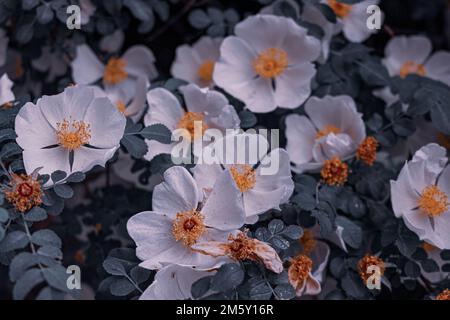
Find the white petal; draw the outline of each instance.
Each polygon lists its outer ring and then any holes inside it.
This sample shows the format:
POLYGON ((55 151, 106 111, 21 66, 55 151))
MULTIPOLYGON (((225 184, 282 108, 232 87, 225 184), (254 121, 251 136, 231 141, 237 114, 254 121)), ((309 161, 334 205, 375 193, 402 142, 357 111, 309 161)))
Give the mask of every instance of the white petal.
POLYGON ((164 182, 155 187, 153 194, 153 210, 157 212, 163 213, 170 217, 174 218, 177 213, 193 210, 197 208, 199 197, 197 187, 195 181, 188 171, 184 168, 179 166, 175 166, 168 169, 164 172, 164 182))
POLYGON ((242 227, 245 221, 245 214, 243 206, 242 195, 240 191, 237 187, 229 171, 223 171, 216 180, 212 191, 208 196, 201 211, 205 217, 205 225, 221 230, 228 231, 242 227))
POLYGON ((8 102, 15 100, 15 97, 13 92, 12 91, 13 83, 8 77, 6 73, 0 78, 0 106, 8 102))
POLYGON ((100 42, 100 46, 101 50, 102 50, 109 53, 114 53, 118 51, 119 51, 123 44, 124 40, 124 34, 122 30, 118 29, 111 34, 103 37, 100 42))
POLYGON ((147 80, 141 77, 137 79, 136 85, 135 96, 132 101, 126 109, 124 115, 129 117, 135 122, 139 121, 142 115, 145 110, 146 96, 148 84, 147 80))
POLYGON ((171 75, 176 78, 184 80, 191 83, 195 83, 199 82, 198 70, 202 62, 196 51, 188 45, 182 45, 176 48, 176 56, 171 68, 171 75))
POLYGON ((261 214, 269 210, 274 208, 279 210, 280 201, 285 195, 287 193, 286 188, 282 187, 277 188, 277 189, 269 191, 257 190, 252 189, 244 193, 244 206, 247 217, 252 217, 250 216, 261 214))
POLYGON ((297 164, 301 164, 306 163, 312 160, 312 152, 313 146, 315 141, 316 131, 310 120, 304 116, 300 116, 296 114, 291 114, 286 117, 286 132, 287 144, 286 149, 289 155, 291 161, 297 164))
POLYGON ((195 49, 197 53, 202 62, 206 60, 211 60, 216 61, 219 59, 220 55, 220 46, 222 42, 222 38, 212 38, 207 36, 203 36, 193 45, 194 51, 195 49))
POLYGON ((144 292, 140 297, 139 300, 181 300, 192 299, 191 290, 193 283, 202 278, 214 274, 214 272, 208 271, 199 271, 189 267, 184 267, 176 265, 168 265, 156 273, 154 281, 144 292))
POLYGON ((431 78, 442 82, 450 86, 450 53, 443 51, 438 51, 432 55, 425 65, 426 75, 431 78))
POLYGON ((450 165, 447 165, 445 169, 444 169, 439 177, 438 184, 437 184, 440 189, 447 194, 450 199, 450 165))
POLYGON ((275 99, 276 105, 283 108, 292 109, 296 108, 303 104, 310 95, 311 93, 311 81, 316 73, 316 70, 313 64, 309 63, 305 63, 291 68, 286 69, 280 76, 275 79, 275 99))
POLYGON ((131 75, 138 77, 145 77, 151 80, 157 77, 158 73, 154 64, 155 58, 152 52, 147 47, 140 45, 135 45, 127 50, 122 57, 126 62, 125 70, 131 75))
POLYGON ((191 170, 193 174, 195 180, 199 189, 199 194, 201 195, 210 193, 218 177, 222 174, 224 170, 222 168, 219 164, 214 164, 210 165, 206 164, 198 164, 191 170))
POLYGON ((126 120, 123 114, 106 98, 95 98, 92 102, 85 115, 85 121, 90 124, 91 138, 89 144, 95 147, 108 149, 118 146, 124 134, 126 124, 126 120))
POLYGON ((228 101, 224 95, 219 92, 205 88, 201 90, 196 84, 192 84, 181 87, 180 90, 183 94, 188 111, 193 112, 207 113, 209 115, 219 115, 222 111, 224 107, 228 105, 228 101))
POLYGON ((184 114, 184 112, 179 102, 175 96, 167 90, 162 88, 158 88, 152 90, 147 93, 147 101, 149 105, 149 109, 145 117, 144 121, 146 126, 153 124, 159 123, 163 124, 167 127, 172 131, 176 129, 179 121, 184 114))
POLYGON ((20 110, 15 120, 15 129, 17 136, 16 142, 24 149, 39 149, 57 144, 57 136, 55 130, 51 127, 42 113, 40 108, 29 101, 20 110))
POLYGON ((82 147, 74 151, 74 158, 72 168, 72 172, 87 172, 97 165, 104 167, 107 161, 113 157, 115 153, 118 148, 118 146, 108 149, 96 149, 92 148, 82 147))
POLYGON ((172 150, 175 145, 174 143, 170 144, 164 144, 159 142, 155 140, 145 140, 146 144, 147 144, 148 150, 144 157, 147 161, 151 161, 152 159, 158 155, 163 154, 171 154, 172 150))
POLYGON ((91 84, 97 81, 103 77, 104 70, 104 66, 99 60, 91 49, 86 45, 84 44, 77 47, 76 52, 76 58, 72 62, 72 76, 74 80, 77 84, 91 84))
POLYGON ((42 167, 42 169, 38 172, 42 175, 46 174, 50 174, 58 170, 70 173, 69 158, 69 152, 61 147, 55 147, 57 148, 43 149, 29 149, 23 151, 23 159, 26 172, 30 174, 38 168, 42 167))

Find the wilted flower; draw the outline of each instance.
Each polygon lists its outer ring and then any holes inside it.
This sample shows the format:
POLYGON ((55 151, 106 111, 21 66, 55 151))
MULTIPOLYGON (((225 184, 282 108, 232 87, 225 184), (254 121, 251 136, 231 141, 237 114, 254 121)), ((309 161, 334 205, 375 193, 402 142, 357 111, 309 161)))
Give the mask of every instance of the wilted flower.
POLYGON ((290 159, 293 163, 292 170, 299 173, 307 171, 315 171, 323 167, 326 160, 330 160, 336 157, 344 161, 354 156, 359 146, 364 140, 366 136, 364 123, 362 119, 362 115, 357 111, 355 103, 351 97, 347 96, 338 96, 336 97, 326 96, 322 99, 314 97, 310 98, 305 105, 305 112, 308 117, 295 114, 288 115, 286 118, 286 130, 287 144, 286 149, 289 154, 290 159))
POLYGON ((317 39, 307 35, 307 30, 296 24, 292 19, 269 15, 258 15, 249 17, 235 26, 235 36, 228 37, 222 42, 220 59, 216 64, 214 72, 214 80, 216 84, 246 104, 247 108, 254 112, 265 113, 273 111, 278 107, 291 109, 298 108, 311 94, 311 81, 316 72, 313 62, 320 56, 320 43, 317 39))
POLYGON ((11 204, 12 204, 17 211, 23 213, 33 208, 42 204, 42 199, 43 193, 41 183, 37 180, 39 168, 30 175, 10 173, 10 179, 9 184, 3 187, 3 191, 5 195, 6 200, 11 204))
POLYGON ((445 149, 436 144, 432 143, 425 146, 415 153, 413 159, 405 164, 397 180, 391 182, 391 196, 394 213, 397 218, 402 218, 407 227, 417 234, 419 238, 441 249, 450 249, 450 234, 447 229, 450 223, 449 201, 450 189, 450 166, 446 165, 448 160, 445 149))
POLYGON ((22 107, 15 120, 15 126, 17 137, 16 141, 24 149, 23 154, 25 168, 28 174, 41 167, 40 174, 50 174, 58 170, 68 173, 79 171, 87 172, 96 165, 104 165, 114 154, 118 148, 125 129, 125 118, 111 103, 107 98, 95 98, 94 89, 82 86, 67 87, 64 92, 53 96, 44 96, 38 100, 36 104, 29 102, 22 107))
POLYGON ((198 192, 198 188, 193 178, 185 168, 176 166, 169 169, 164 173, 164 182, 154 188, 152 203, 154 211, 142 212, 134 216, 128 221, 127 228, 130 235, 137 244, 136 254, 142 261, 141 266, 150 269, 158 269, 169 262, 184 266, 194 266, 203 270, 215 267, 221 264, 224 260, 217 259, 192 251, 192 245, 206 241, 225 241, 230 231, 240 228, 243 224, 245 219, 243 209, 238 198, 239 190, 231 183, 232 176, 228 173, 224 173, 214 186, 212 191, 199 208, 198 204, 201 198, 198 192))
POLYGON ((187 45, 182 45, 176 49, 176 56, 171 69, 171 73, 173 77, 184 80, 190 83, 193 83, 201 87, 213 87, 213 75, 215 64, 219 58, 220 54, 220 46, 222 42, 222 38, 212 38, 204 36, 191 46, 187 45))
POLYGON ((379 276, 383 276, 385 271, 385 265, 383 261, 383 260, 376 256, 368 254, 358 261, 358 271, 361 278, 367 286, 368 279, 375 274, 374 270, 372 272, 370 267, 377 267, 379 271, 379 276))
POLYGON ((379 145, 377 140, 374 137, 370 136, 372 137, 367 137, 360 145, 356 153, 356 157, 357 159, 362 161, 369 166, 373 166, 376 160, 376 152, 379 145))
POLYGON ((244 232, 238 231, 236 235, 230 234, 227 242, 212 241, 199 243, 192 246, 194 250, 206 255, 217 257, 227 256, 236 261, 249 260, 255 261, 264 264, 266 268, 276 273, 281 273, 283 270, 282 262, 277 253, 270 245, 264 242, 248 237, 244 232))
POLYGON ((449 289, 445 289, 445 290, 441 292, 441 293, 437 295, 436 300, 450 300, 450 291, 449 289))

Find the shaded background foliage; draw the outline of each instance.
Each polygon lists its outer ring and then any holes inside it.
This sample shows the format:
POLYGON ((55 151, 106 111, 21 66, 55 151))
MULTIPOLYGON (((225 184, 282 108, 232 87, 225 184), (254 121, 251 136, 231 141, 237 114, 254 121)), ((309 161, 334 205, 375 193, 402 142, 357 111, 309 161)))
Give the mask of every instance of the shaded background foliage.
MULTIPOLYGON (((152 281, 153 273, 137 266, 139 262, 134 253, 134 245, 126 233, 126 221, 134 214, 151 208, 151 194, 124 183, 116 184, 109 165, 105 170, 97 168, 86 177, 77 175, 70 184, 48 190, 49 200, 32 221, 21 221, 21 217, 10 215, 0 207, 0 232, 11 219, 10 232, 4 237, 0 234, 0 292, 0 298, 60 298, 65 296, 63 266, 74 264, 82 266, 83 282, 97 292, 97 299, 136 298, 152 281), (40 248, 31 259, 28 248, 31 242, 40 248), (34 232, 30 239, 22 230, 25 223, 34 232), (19 261, 17 255, 22 255, 24 261, 19 261), (36 277, 43 282, 33 282, 36 277), (10 265, 15 261, 13 272, 10 265)), ((18 101, 12 109, 2 110, 0 116, 0 159, 16 170, 22 170, 20 150, 14 142, 13 121, 22 104, 46 94, 55 94, 71 83, 70 68, 50 81, 45 81, 46 73, 36 70, 30 63, 41 55, 43 48, 49 46, 57 59, 70 63, 78 44, 87 43, 98 53, 100 39, 120 28, 126 33, 123 48, 142 43, 152 49, 160 76, 152 85, 165 87, 175 91, 180 82, 170 78, 170 69, 177 46, 195 41, 202 35, 223 36, 231 34, 235 24, 248 15, 256 13, 272 0, 221 1, 217 0, 91 0, 97 9, 81 30, 68 30, 65 26, 67 15, 64 9, 70 4, 78 4, 78 0, 5 0, 0 3, 0 27, 6 30, 9 38, 8 61, 0 72, 8 72, 15 85, 14 89, 18 101)), ((303 228, 311 227, 318 219, 323 233, 331 232, 338 225, 345 226, 344 240, 350 248, 348 255, 333 246, 328 271, 337 282, 336 290, 331 291, 328 298, 425 298, 450 285, 448 280, 434 287, 428 283, 422 284, 419 265, 432 271, 438 267, 420 246, 420 241, 401 221, 394 218, 389 201, 389 180, 397 177, 399 167, 379 164, 369 168, 353 162, 351 179, 346 187, 334 188, 323 186, 317 191, 318 176, 295 175, 296 189, 290 203, 277 210, 268 211, 250 231, 254 237, 271 243, 281 256, 288 256, 294 250, 303 228), (373 239, 371 252, 383 251, 381 257, 395 266, 386 272, 393 291, 385 287, 379 294, 366 291, 356 273, 356 262, 367 252, 368 234, 373 239)), ((327 63, 318 69, 317 83, 314 94, 320 96, 330 92, 354 96, 367 124, 369 133, 376 136, 383 147, 390 147, 414 133, 413 117, 425 115, 442 132, 449 134, 450 124, 441 122, 443 110, 433 109, 433 101, 450 101, 447 87, 437 91, 439 84, 411 76, 404 81, 390 78, 376 57, 383 56, 386 43, 393 35, 423 34, 432 40, 435 50, 450 49, 449 3, 445 0, 383 0, 380 5, 386 16, 384 29, 362 45, 349 46, 339 35, 332 43, 333 53, 327 63), (400 104, 385 112, 385 104, 371 94, 373 88, 389 86, 402 94, 402 101, 417 106, 406 113, 400 110, 400 104), (433 92, 427 101, 414 99, 413 92, 428 89, 433 92)), ((227 265, 221 268, 216 276, 203 279, 193 286, 193 296, 200 299, 209 289, 215 293, 208 298, 233 298, 237 296, 246 299, 293 298, 293 290, 288 286, 286 273, 276 276, 267 273, 255 263, 245 262, 238 267, 227 265)), ((239 112, 244 127, 283 128, 284 117, 289 111, 280 109, 270 114, 254 114, 243 110, 243 104, 229 97, 239 112)), ((132 170, 139 172, 141 181, 146 185, 151 174, 161 173, 171 164, 161 155, 149 164, 136 159, 132 170)), ((293 15, 287 6, 280 14, 293 15)), ((0 194, 0 206, 8 207, 0 194)), ((448 251, 443 251, 443 258, 449 259, 448 251)), ((52 180, 61 180, 57 173, 52 180)))

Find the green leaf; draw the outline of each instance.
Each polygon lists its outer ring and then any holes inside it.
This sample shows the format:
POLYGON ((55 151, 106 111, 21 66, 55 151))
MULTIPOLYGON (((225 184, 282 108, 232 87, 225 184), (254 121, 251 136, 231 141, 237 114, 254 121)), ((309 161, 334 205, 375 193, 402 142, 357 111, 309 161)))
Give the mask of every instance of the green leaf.
POLYGON ((363 283, 362 279, 361 279, 356 275, 352 273, 349 272, 343 276, 341 283, 341 285, 347 295, 348 296, 356 299, 360 299, 364 298, 366 290, 367 290, 363 283))
POLYGON ((294 240, 300 239, 303 235, 303 230, 300 226, 294 225, 289 225, 283 230, 282 235, 294 240))
POLYGON ((110 284, 110 292, 115 296, 126 296, 136 290, 135 286, 127 279, 125 278, 120 278, 110 284))
POLYGON ((9 213, 6 209, 2 208, 0 208, 0 223, 6 223, 9 219, 9 213))
POLYGON ((211 18, 202 10, 200 9, 195 9, 189 14, 188 19, 188 20, 191 25, 192 26, 197 29, 204 29, 209 26, 212 22, 211 18))
POLYGON ((151 140, 155 140, 161 143, 165 144, 169 144, 173 141, 171 139, 172 135, 171 131, 165 126, 161 124, 154 124, 144 128, 139 134, 145 138, 146 139, 151 140))
POLYGON ((37 256, 31 253, 27 252, 22 252, 15 256, 11 262, 9 269, 9 277, 12 282, 16 282, 25 272, 28 269, 33 266, 38 264, 39 261, 37 256))
POLYGON ((16 138, 16 134, 14 130, 10 128, 6 128, 8 129, 4 129, 0 130, 0 143, 3 142, 7 140, 12 140, 16 138))
POLYGON ((152 8, 147 5, 144 1, 140 0, 124 0, 123 5, 129 9, 136 18, 142 21, 149 21, 154 20, 154 16, 152 8))
POLYGON ((53 246, 60 248, 62 244, 60 239, 57 234, 53 231, 48 229, 43 229, 45 230, 40 230, 33 233, 31 239, 32 242, 37 245, 42 246, 50 245, 53 246))
POLYGON ((239 117, 241 122, 240 124, 241 128, 246 129, 255 126, 257 122, 257 118, 255 114, 247 110, 243 110, 239 113, 239 117))
POLYGON ((146 144, 144 140, 136 136, 132 135, 124 135, 124 136, 121 141, 121 143, 125 148, 131 155, 133 157, 137 159, 141 159, 146 154, 148 149, 146 144))
POLYGON ((214 276, 209 276, 200 279, 193 283, 192 287, 191 288, 191 293, 194 299, 198 299, 204 296, 209 290, 211 285, 211 281, 213 277, 214 276))
POLYGON ((13 299, 18 300, 22 300, 26 298, 26 297, 33 288, 45 280, 42 274, 40 269, 30 269, 22 275, 22 276, 16 283, 13 289, 13 299))
POLYGON ((51 178, 54 183, 64 180, 67 176, 67 173, 63 171, 59 170, 57 170, 51 174, 51 178))
POLYGON ((113 257, 108 257, 103 263, 103 267, 109 274, 114 275, 122 275, 122 276, 127 274, 125 267, 122 262, 118 259, 113 257))
POLYGON ((220 267, 217 273, 216 273, 211 281, 211 289, 215 291, 222 292, 232 289, 238 286, 243 282, 245 274, 243 270, 240 268, 239 264, 234 263, 230 263, 224 265, 220 267))
POLYGON ((83 172, 74 172, 67 178, 66 182, 69 183, 77 183, 81 182, 85 180, 86 176, 83 172))
POLYGON ((385 67, 381 63, 380 61, 373 59, 369 59, 371 60, 366 60, 359 64, 359 68, 361 76, 365 82, 369 85, 374 86, 390 86, 390 77, 385 67))
POLYGON ((56 289, 63 291, 67 291, 69 290, 67 286, 67 280, 69 276, 66 272, 66 270, 63 266, 59 265, 57 265, 52 267, 43 269, 42 272, 43 276, 50 286, 56 289))
POLYGON ((24 248, 25 246, 29 244, 29 240, 27 235, 25 232, 21 231, 13 231, 8 233, 0 244, 0 251, 3 252, 9 252, 15 250, 24 248))
POLYGON ((73 189, 68 185, 66 184, 56 184, 53 189, 58 196, 64 199, 69 199, 73 197, 74 193, 73 189))
POLYGON ((44 3, 37 8, 36 13, 36 17, 39 23, 44 24, 46 24, 50 22, 54 17, 54 13, 53 11, 48 4, 44 3))
POLYGON ((132 269, 131 268, 130 274, 131 278, 138 284, 140 284, 148 280, 152 272, 151 270, 145 269, 139 266, 137 266, 132 269))
POLYGON ((342 227, 343 227, 342 237, 346 244, 356 249, 360 247, 362 242, 362 231, 360 227, 350 220, 346 218, 343 216, 338 216, 336 219, 336 224, 342 227))
POLYGON ((37 251, 38 254, 49 257, 55 259, 62 259, 63 255, 61 250, 58 247, 50 245, 46 245, 39 248, 37 251))
POLYGON ((281 284, 275 287, 274 291, 275 295, 281 299, 282 300, 289 300, 293 299, 296 295, 295 289, 288 283, 284 284, 281 284))
POLYGON ((269 222, 268 227, 269 232, 273 235, 280 233, 285 227, 285 226, 282 220, 278 219, 275 219, 269 222))
POLYGON ((48 216, 46 210, 40 207, 33 207, 30 211, 23 215, 26 221, 36 222, 45 220, 48 216))

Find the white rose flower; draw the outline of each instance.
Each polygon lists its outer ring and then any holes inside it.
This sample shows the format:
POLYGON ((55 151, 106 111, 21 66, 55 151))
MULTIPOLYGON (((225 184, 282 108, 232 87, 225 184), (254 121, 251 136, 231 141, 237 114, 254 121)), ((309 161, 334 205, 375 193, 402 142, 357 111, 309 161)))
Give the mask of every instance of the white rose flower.
POLYGON ((396 181, 391 181, 391 194, 393 210, 397 218, 402 218, 408 228, 417 234, 419 238, 441 249, 450 249, 450 232, 449 234, 450 222, 449 198, 450 192, 450 167, 447 163, 446 150, 437 144, 432 143, 423 147, 415 153, 413 159, 405 164, 396 181))
POLYGON ((305 103, 305 115, 292 114, 286 117, 286 130, 287 144, 286 149, 293 164, 292 170, 299 173, 307 171, 314 171, 323 167, 324 161, 337 157, 343 160, 350 158, 354 155, 358 147, 366 137, 366 133, 364 123, 362 119, 362 114, 358 112, 354 100, 348 96, 326 96, 323 98, 312 97, 305 103))
POLYGON ((292 109, 299 107, 311 94, 311 81, 317 72, 313 63, 319 57, 321 50, 320 41, 313 37, 307 35, 307 30, 288 18, 270 15, 256 15, 248 18, 236 25, 235 30, 236 36, 227 37, 222 43, 220 60, 216 64, 213 77, 216 84, 235 97, 243 101, 252 112, 265 113, 273 111, 278 107, 292 109))
POLYGON ((217 267, 230 259, 218 259, 195 252, 191 248, 194 244, 206 241, 224 241, 230 232, 241 227, 245 218, 243 209, 238 197, 239 191, 232 181, 231 174, 225 173, 216 181, 212 191, 199 207, 200 196, 196 182, 185 168, 176 166, 167 170, 164 174, 164 182, 154 188, 152 201, 153 211, 139 213, 131 218, 127 224, 128 232, 137 245, 136 254, 143 261, 140 265, 145 268, 158 269, 168 264, 177 264, 183 266, 194 266, 200 270, 206 270, 217 267))
POLYGON ((191 46, 187 45, 181 45, 176 50, 176 56, 171 68, 171 73, 173 77, 192 83, 196 84, 201 87, 211 87, 214 85, 213 78, 214 67, 220 55, 220 46, 222 42, 222 38, 212 38, 204 36, 191 46))
POLYGON ((111 103, 107 98, 95 98, 94 89, 90 87, 80 86, 73 86, 65 89, 63 93, 52 96, 44 96, 38 100, 36 104, 29 102, 22 107, 15 120, 15 126, 17 137, 16 142, 24 149, 23 156, 25 168, 28 174, 41 167, 40 174, 50 174, 57 170, 61 170, 69 174, 78 171, 87 172, 96 165, 104 165, 114 154, 120 145, 120 141, 124 133, 126 122, 125 118, 111 103))
MULTIPOLYGON (((190 134, 184 138, 194 141, 198 139, 202 139, 204 134, 208 135, 207 129, 212 128, 218 129, 225 133, 226 129, 238 129, 240 125, 240 120, 233 106, 230 105, 226 97, 219 92, 205 88, 201 89, 196 84, 190 84, 179 89, 183 95, 186 109, 184 109, 177 98, 169 91, 163 88, 157 88, 149 91, 147 95, 147 100, 149 108, 144 118, 144 122, 146 126, 159 123, 164 125, 172 132, 178 129, 185 129, 190 134), (195 135, 195 122, 201 122, 200 134, 195 135)), ((145 156, 146 160, 151 161, 156 155, 163 154, 170 154, 175 143, 169 144, 163 144, 154 140, 147 140, 148 152, 145 156)))
POLYGON ((155 78, 158 74, 154 64, 155 58, 152 52, 144 46, 140 45, 133 46, 126 51, 121 58, 111 57, 105 65, 99 60, 95 54, 87 45, 84 44, 77 47, 76 52, 76 57, 72 62, 72 77, 76 84, 93 84, 102 79, 103 88, 108 96, 113 95, 128 101, 132 100, 136 93, 136 83, 140 77, 148 81, 155 78))
POLYGON ((14 84, 13 83, 8 77, 9 76, 5 73, 0 79, 0 106, 2 106, 5 104, 15 100, 15 98, 14 94, 11 90, 14 84))

